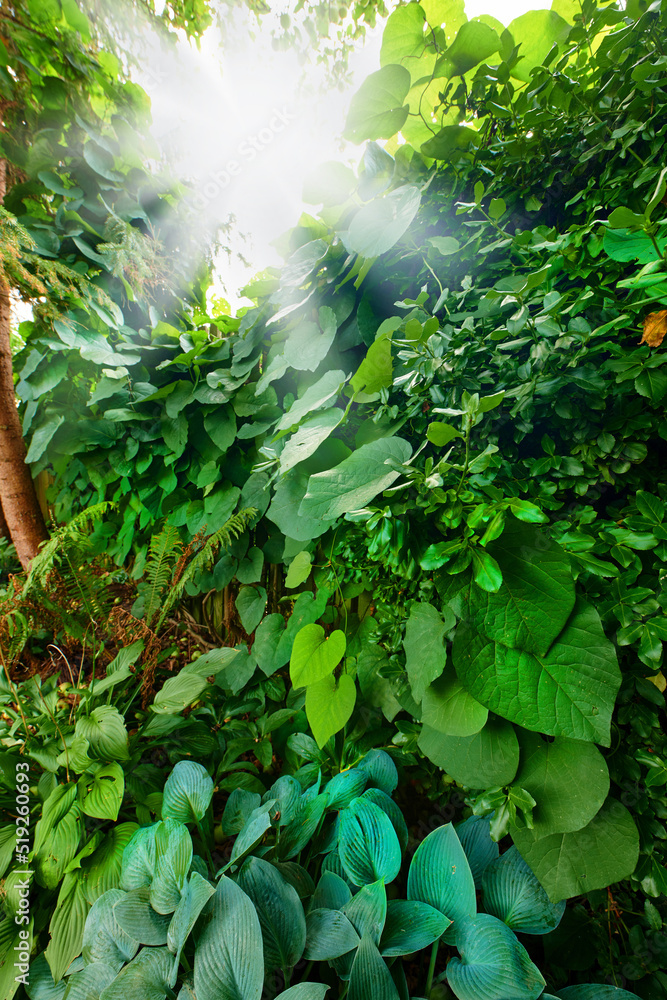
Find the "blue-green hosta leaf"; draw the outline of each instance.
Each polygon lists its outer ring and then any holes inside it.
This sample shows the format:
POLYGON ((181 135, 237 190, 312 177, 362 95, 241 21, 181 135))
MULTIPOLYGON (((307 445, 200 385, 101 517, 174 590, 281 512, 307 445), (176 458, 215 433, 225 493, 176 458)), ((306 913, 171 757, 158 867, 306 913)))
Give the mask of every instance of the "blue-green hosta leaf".
POLYGON ((394 800, 379 788, 370 787, 363 793, 362 798, 366 799, 374 804, 384 811, 389 818, 397 835, 402 853, 407 849, 409 835, 407 825, 400 808, 394 800))
MULTIPOLYGON (((115 970, 106 964, 99 962, 94 962, 68 977, 67 982, 61 984, 66 987, 64 1000, 97 1000, 106 987, 112 983, 116 975, 115 970)), ((42 998, 31 996, 31 1000, 42 1000, 42 998)), ((32 979, 32 969, 31 965, 31 981, 32 979)))
POLYGON ((324 984, 308 982, 304 982, 291 987, 279 994, 275 1000, 324 1000, 324 996, 331 987, 324 984))
MULTIPOLYGON (((68 983, 61 981, 55 984, 48 962, 43 954, 33 960, 30 964, 28 983, 24 988, 30 1000, 62 1000, 68 983)), ((6 944, 3 940, 2 947, 6 944)))
POLYGON ((366 78, 361 87, 352 98, 345 128, 345 137, 353 142, 359 143, 364 141, 390 138, 397 133, 405 122, 409 109, 405 102, 411 83, 410 73, 402 66, 390 64, 366 78))
POLYGON ((550 540, 539 528, 510 518, 507 522, 500 538, 488 545, 487 550, 497 561, 502 571, 503 583, 498 591, 490 593, 473 588, 471 592, 470 617, 471 623, 489 638, 511 648, 517 648, 543 656, 563 629, 574 607, 575 593, 569 558, 563 549, 550 540))
POLYGON ((484 728, 478 733, 470 737, 448 737, 427 726, 423 726, 418 743, 419 747, 426 756, 461 784, 470 788, 488 788, 502 786, 511 782, 516 773, 519 762, 519 746, 514 727, 508 721, 491 716, 484 728))
POLYGON ((456 942, 461 958, 453 957, 447 967, 448 984, 459 1000, 503 1000, 509 996, 518 1000, 535 1000, 543 991, 546 982, 512 931, 505 924, 488 914, 481 914, 463 920, 456 934, 456 942))
POLYGON ((452 934, 463 919, 476 913, 476 902, 474 881, 463 848, 451 823, 433 830, 419 846, 413 857, 408 874, 407 891, 408 899, 424 902, 438 910, 452 921, 452 934))
POLYGON ((631 875, 637 863, 639 847, 638 832, 630 812, 618 801, 609 797, 598 813, 583 829, 568 833, 559 833, 536 839, 533 831, 512 829, 512 837, 520 852, 547 892, 550 900, 556 901, 606 887, 631 875))
POLYGON ((366 934, 362 939, 357 950, 352 967, 350 977, 349 996, 350 1000, 399 1000, 399 994, 388 968, 370 934, 366 934))
POLYGON ((554 833, 571 832, 582 828, 593 818, 606 800, 610 785, 608 767, 600 751, 592 744, 559 736, 549 743, 539 734, 522 731, 518 733, 520 748, 520 766, 514 782, 530 793, 537 803, 533 813, 533 836, 540 838, 554 833))
POLYGON ((216 891, 207 906, 208 920, 199 939, 194 962, 194 984, 197 1000, 261 1000, 264 975, 264 965, 261 927, 254 906, 246 894, 226 876, 221 876, 216 891))
MULTIPOLYGON (((404 647, 406 656, 406 668, 413 698, 417 703, 421 702, 426 690, 433 681, 442 674, 446 665, 446 655, 444 641, 447 624, 434 606, 428 603, 415 602, 411 608, 405 631, 404 647)), ((454 623, 452 614, 451 628, 454 623)))
POLYGON ((143 945, 156 946, 167 945, 167 933, 171 917, 157 913, 150 905, 150 891, 146 886, 126 893, 114 904, 113 913, 117 922, 124 932, 143 945))
POLYGON ((150 900, 153 907, 159 914, 171 914, 176 908, 183 892, 193 856, 193 848, 190 834, 184 824, 172 819, 168 819, 158 824, 155 836, 155 847, 156 857, 154 877, 150 887, 150 900))
POLYGON ((391 757, 384 750, 374 749, 368 752, 357 765, 359 769, 364 770, 368 776, 368 787, 374 787, 380 789, 388 795, 391 795, 398 785, 398 774, 396 766, 391 757))
POLYGON ((332 871, 324 871, 317 885, 315 892, 312 897, 310 905, 310 910, 321 909, 341 909, 353 897, 346 882, 332 871))
POLYGON ((174 986, 176 976, 172 976, 173 957, 166 948, 144 948, 119 974, 113 982, 103 990, 99 1000, 164 1000, 168 987, 174 986))
POLYGON ((392 469, 387 461, 392 460, 401 464, 407 462, 412 452, 411 446, 403 439, 395 436, 381 439, 364 444, 333 468, 310 476, 307 491, 299 507, 299 516, 311 517, 325 521, 331 521, 348 512, 361 509, 376 496, 391 485, 399 477, 399 472, 392 469))
POLYGON ((515 932, 540 935, 548 933, 556 928, 560 922, 565 908, 565 901, 551 903, 544 889, 516 848, 512 848, 487 866, 482 879, 484 910, 506 923, 515 932))
POLYGON ((150 886, 155 873, 155 842, 158 823, 148 827, 142 827, 137 830, 125 848, 122 858, 120 881, 120 887, 127 891, 144 887, 150 886))
POLYGON ((224 808, 221 823, 223 833, 227 836, 238 834, 244 826, 252 812, 261 804, 261 798, 259 794, 238 787, 232 791, 224 808))
POLYGON ((224 870, 239 861, 259 844, 267 831, 271 826, 271 812, 275 804, 275 800, 269 799, 256 809, 249 817, 246 823, 234 842, 230 859, 224 870))
POLYGON ((438 910, 428 904, 415 900, 389 900, 386 920, 379 946, 381 954, 385 957, 403 956, 422 950, 438 940, 450 925, 450 920, 438 910))
POLYGON ((340 860, 350 880, 357 885, 366 885, 383 878, 387 884, 396 878, 401 865, 401 849, 394 827, 385 812, 373 803, 363 797, 353 801, 350 806, 340 812, 339 846, 340 860))
POLYGON ((274 783, 264 797, 264 801, 270 798, 276 803, 271 811, 271 817, 281 827, 290 823, 294 817, 302 794, 301 784, 291 775, 283 775, 274 783))
POLYGON ((387 911, 387 900, 384 882, 381 878, 376 882, 364 886, 342 907, 342 911, 350 921, 361 938, 368 933, 375 944, 379 943, 385 923, 387 911))
POLYGON ((302 905, 296 890, 284 880, 274 866, 260 859, 251 856, 244 863, 239 873, 238 883, 254 904, 261 926, 266 970, 278 969, 287 970, 293 967, 300 959, 306 943, 306 922, 302 905))
POLYGON ((163 819, 171 818, 184 823, 192 823, 202 819, 211 801, 213 793, 213 781, 208 772, 202 765, 190 760, 182 760, 175 765, 164 786, 161 814, 163 819))
POLYGON ((117 974, 122 967, 134 957, 139 947, 139 942, 123 930, 115 919, 114 906, 125 894, 119 889, 111 889, 97 900, 89 911, 84 930, 83 941, 83 957, 86 964, 100 962, 110 966, 117 974))
POLYGON ((339 810, 346 807, 364 791, 368 778, 367 772, 359 768, 351 768, 336 775, 328 782, 324 789, 328 796, 328 809, 339 810))
POLYGON ((195 870, 190 875, 188 882, 169 924, 166 942, 170 952, 175 956, 174 968, 177 972, 181 952, 187 939, 204 907, 215 890, 211 883, 195 870))
POLYGON ((453 648, 454 664, 458 675, 470 693, 493 712, 527 729, 610 745, 610 720, 621 678, 614 647, 605 636, 596 609, 579 599, 567 624, 545 657, 509 648, 486 638, 472 626, 462 623, 457 630, 453 648))
POLYGON ((489 864, 497 859, 499 855, 499 845, 492 840, 490 833, 490 818, 473 815, 463 822, 458 824, 455 828, 471 869, 477 890, 481 889, 483 872, 489 864))
POLYGON ((319 824, 328 802, 327 794, 323 793, 311 799, 302 797, 301 801, 292 821, 283 830, 280 841, 279 852, 281 859, 286 860, 297 855, 310 840, 319 824))
POLYGON ((309 961, 331 960, 345 954, 358 946, 359 942, 359 937, 353 926, 346 916, 340 910, 316 909, 309 912, 306 919, 307 935, 304 953, 304 958, 309 961))
POLYGON ((611 985, 594 983, 596 984, 584 984, 567 987, 559 991, 556 995, 561 1000, 631 1000, 636 1000, 636 995, 617 987, 611 985))
POLYGON ((323 627, 318 624, 307 624, 301 628, 295 637, 290 660, 290 679, 294 687, 300 687, 315 683, 330 675, 344 656, 346 648, 346 638, 343 630, 336 630, 327 637, 323 627))

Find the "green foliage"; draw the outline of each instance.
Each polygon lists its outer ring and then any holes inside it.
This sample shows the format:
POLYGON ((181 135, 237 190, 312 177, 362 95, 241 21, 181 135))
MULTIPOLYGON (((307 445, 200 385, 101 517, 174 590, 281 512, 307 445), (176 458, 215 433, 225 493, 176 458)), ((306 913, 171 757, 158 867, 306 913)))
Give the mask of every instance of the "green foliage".
MULTIPOLYGON (((221 823, 234 838, 229 861, 217 872, 196 855, 187 823, 200 825, 210 807, 211 780, 200 766, 181 761, 167 780, 163 805, 186 785, 208 787, 205 796, 180 820, 173 816, 137 830, 123 852, 119 885, 104 892, 89 909, 84 928, 82 955, 67 972, 63 993, 78 995, 94 974, 104 977, 102 998, 167 996, 192 989, 198 997, 259 997, 264 989, 272 996, 321 997, 328 988, 347 985, 354 996, 398 997, 408 984, 402 958, 429 947, 432 955, 423 995, 430 994, 441 944, 455 944, 461 958, 451 955, 441 976, 460 1000, 482 995, 498 999, 511 994, 535 1000, 546 983, 511 927, 540 936, 558 926, 564 906, 551 906, 531 870, 514 848, 497 858, 486 820, 471 818, 456 830, 450 823, 433 831, 421 844, 407 868, 407 900, 386 890, 399 874, 403 854, 388 814, 368 797, 374 773, 390 773, 393 766, 385 753, 375 751, 356 768, 339 772, 325 784, 283 776, 258 800, 238 791, 228 797, 221 823), (478 913, 471 864, 482 881, 488 913, 478 913), (300 831, 316 802, 318 820, 304 837, 300 831), (291 783, 292 808, 283 809, 285 782, 291 783), (309 962, 299 984, 290 988, 292 974, 309 962)), ((34 963, 30 991, 49 988, 60 996, 62 974, 53 975, 46 964, 34 963)))

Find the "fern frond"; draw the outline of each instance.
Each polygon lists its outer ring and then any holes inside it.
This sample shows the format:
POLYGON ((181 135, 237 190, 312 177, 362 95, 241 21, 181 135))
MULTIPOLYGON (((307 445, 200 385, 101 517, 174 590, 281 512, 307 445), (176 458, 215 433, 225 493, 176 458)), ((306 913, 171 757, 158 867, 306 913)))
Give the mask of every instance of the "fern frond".
POLYGON ((142 596, 144 600, 144 619, 149 629, 161 607, 171 580, 173 567, 176 558, 180 553, 182 546, 178 530, 171 525, 166 525, 159 533, 151 538, 149 549, 149 556, 145 570, 145 581, 141 587, 142 596))
POLYGON ((221 548, 228 549, 234 540, 244 533, 255 516, 257 512, 255 508, 246 508, 229 518, 222 527, 208 537, 201 548, 190 561, 178 580, 173 582, 165 599, 160 616, 155 625, 155 632, 159 630, 171 609, 181 598, 187 584, 200 572, 210 566, 217 551, 221 548))
POLYGON ((32 561, 30 568, 22 593, 24 599, 37 587, 43 587, 49 575, 54 569, 58 560, 66 547, 77 545, 83 548, 88 540, 84 529, 89 529, 91 524, 99 520, 113 504, 109 501, 103 501, 85 509, 74 516, 65 524, 56 528, 49 539, 42 547, 37 555, 32 561))

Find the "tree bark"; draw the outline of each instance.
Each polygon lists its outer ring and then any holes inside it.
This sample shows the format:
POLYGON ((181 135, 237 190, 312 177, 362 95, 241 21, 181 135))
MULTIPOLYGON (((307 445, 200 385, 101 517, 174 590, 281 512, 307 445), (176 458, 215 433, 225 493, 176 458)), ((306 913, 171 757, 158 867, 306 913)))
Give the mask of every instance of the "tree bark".
MULTIPOLYGON (((27 571, 32 560, 38 552, 40 543, 48 538, 48 533, 38 501, 29 466, 25 463, 26 453, 15 397, 10 337, 11 327, 11 311, 10 288, 0 273, 0 505, 11 539, 14 544, 22 567, 27 571)), ((0 204, 3 204, 6 188, 6 161, 0 158, 0 204)))

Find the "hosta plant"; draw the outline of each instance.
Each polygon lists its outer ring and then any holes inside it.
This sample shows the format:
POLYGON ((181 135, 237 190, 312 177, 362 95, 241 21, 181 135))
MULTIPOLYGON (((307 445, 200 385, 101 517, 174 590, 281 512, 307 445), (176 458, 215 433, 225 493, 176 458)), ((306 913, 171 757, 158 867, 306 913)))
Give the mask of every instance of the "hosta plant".
MULTIPOLYGON (((99 896, 86 920, 82 953, 57 983, 43 957, 33 963, 27 992, 32 1000, 165 1000, 259 1000, 263 996, 297 1000, 322 1000, 327 991, 356 1000, 404 1000, 412 995, 428 996, 439 981, 460 1000, 535 1000, 544 993, 545 980, 517 935, 545 935, 559 924, 565 903, 552 903, 515 847, 502 854, 491 838, 488 819, 472 816, 455 828, 451 823, 434 829, 409 857, 407 824, 391 796, 399 778, 392 760, 378 749, 322 785, 320 773, 311 781, 303 771, 280 777, 263 796, 238 788, 227 799, 221 825, 231 845, 221 868, 211 858, 204 833, 214 790, 212 778, 201 764, 179 761, 165 784, 161 821, 137 830, 123 852, 120 885, 99 896), (191 830, 196 830, 208 859, 195 855, 191 830)), ((608 1000, 610 987, 593 985, 568 988, 563 1000, 608 1000)), ((631 995, 611 987, 618 1000, 631 995)))

